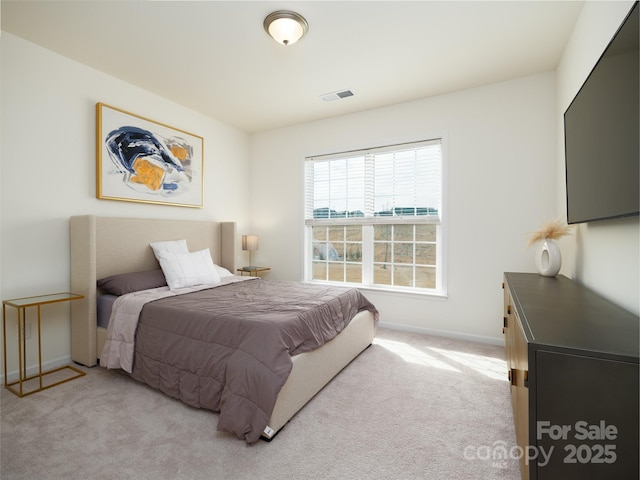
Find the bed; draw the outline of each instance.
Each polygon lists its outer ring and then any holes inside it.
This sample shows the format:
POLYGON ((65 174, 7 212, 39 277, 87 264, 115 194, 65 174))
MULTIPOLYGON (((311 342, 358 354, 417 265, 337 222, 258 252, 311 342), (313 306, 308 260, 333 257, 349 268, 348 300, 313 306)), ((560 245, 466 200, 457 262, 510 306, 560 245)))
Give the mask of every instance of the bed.
MULTIPOLYGON (((87 367, 97 365, 106 339, 106 328, 97 326, 97 305, 102 293, 97 287, 97 280, 110 276, 158 269, 158 262, 149 246, 151 242, 185 239, 192 251, 209 249, 214 263, 232 272, 236 272, 236 249, 238 244, 235 222, 225 222, 103 217, 85 215, 70 217, 71 290, 86 297, 71 304, 71 346, 72 360, 87 367)), ((277 396, 266 426, 259 432, 259 436, 269 440, 316 394, 339 372, 372 343, 376 331, 377 313, 373 310, 359 311, 337 336, 316 349, 290 357, 292 366, 277 396)), ((253 443, 257 437, 234 432, 249 443, 253 443)), ((268 282, 255 279, 251 282, 268 282)))

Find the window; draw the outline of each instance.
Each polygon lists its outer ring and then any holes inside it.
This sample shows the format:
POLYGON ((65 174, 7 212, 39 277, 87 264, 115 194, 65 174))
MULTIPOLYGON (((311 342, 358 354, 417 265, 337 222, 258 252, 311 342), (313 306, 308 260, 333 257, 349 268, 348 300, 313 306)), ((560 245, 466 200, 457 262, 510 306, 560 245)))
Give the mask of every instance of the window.
POLYGON ((444 275, 442 261, 442 147, 440 139, 429 141, 307 158, 305 164, 305 212, 306 244, 305 277, 307 281, 344 283, 361 286, 435 293, 444 293, 444 275))

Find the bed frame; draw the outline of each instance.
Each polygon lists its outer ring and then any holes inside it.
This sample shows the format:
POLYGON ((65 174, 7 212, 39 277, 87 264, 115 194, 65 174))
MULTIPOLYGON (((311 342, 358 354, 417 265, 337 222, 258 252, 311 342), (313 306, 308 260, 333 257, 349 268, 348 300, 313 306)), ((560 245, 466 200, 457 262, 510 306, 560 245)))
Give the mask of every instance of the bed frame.
MULTIPOLYGON (((148 243, 156 241, 186 239, 190 250, 194 251, 209 248, 214 262, 235 273, 237 240, 235 222, 227 222, 101 217, 86 215, 70 217, 71 291, 83 295, 84 299, 71 303, 71 355, 73 361, 89 367, 97 365, 106 336, 106 329, 97 327, 96 299, 99 294, 96 285, 98 279, 117 274, 149 270, 160 268, 148 243)), ((277 399, 269 424, 262 436, 269 440, 317 393, 340 371, 373 342, 375 327, 372 313, 366 311, 359 313, 337 337, 316 350, 293 357, 293 368, 277 399)))

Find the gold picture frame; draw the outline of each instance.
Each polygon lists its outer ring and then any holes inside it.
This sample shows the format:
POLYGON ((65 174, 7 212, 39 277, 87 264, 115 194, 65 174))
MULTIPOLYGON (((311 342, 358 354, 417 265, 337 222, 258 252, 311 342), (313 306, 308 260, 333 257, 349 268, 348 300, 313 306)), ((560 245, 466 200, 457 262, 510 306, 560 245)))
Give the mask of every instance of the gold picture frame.
POLYGON ((103 103, 96 103, 96 147, 97 155, 96 178, 96 197, 102 199, 199 208, 203 208, 203 176, 204 142, 203 137, 149 119, 103 103))

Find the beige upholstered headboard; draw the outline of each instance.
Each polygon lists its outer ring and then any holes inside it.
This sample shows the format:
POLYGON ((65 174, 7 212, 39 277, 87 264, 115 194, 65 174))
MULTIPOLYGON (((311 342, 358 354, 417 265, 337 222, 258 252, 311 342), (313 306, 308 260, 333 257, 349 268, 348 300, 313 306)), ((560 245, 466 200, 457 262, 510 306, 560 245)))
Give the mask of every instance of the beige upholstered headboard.
POLYGON ((105 217, 86 215, 70 217, 71 291, 83 295, 83 300, 71 302, 71 356, 73 361, 88 366, 96 365, 97 356, 96 335, 96 280, 115 274, 152 270, 159 266, 148 243, 159 241, 186 239, 190 252, 209 248, 214 262, 235 273, 236 245, 236 222, 222 222, 105 217))

